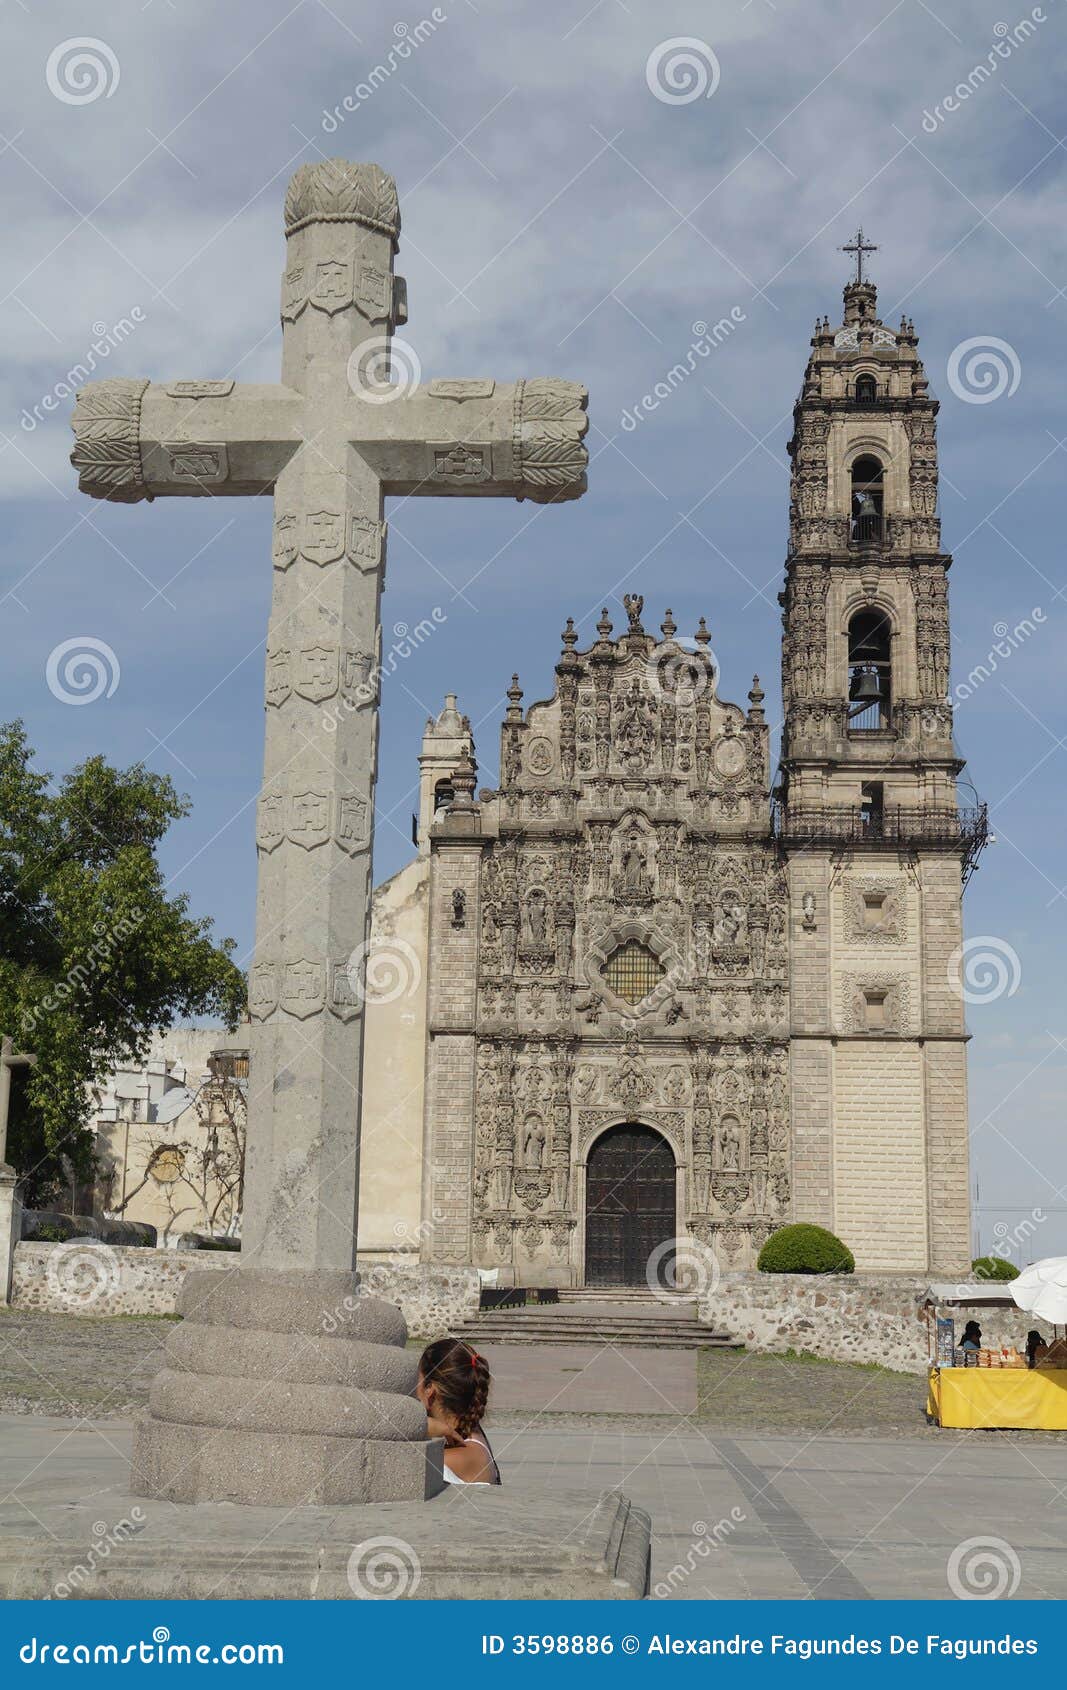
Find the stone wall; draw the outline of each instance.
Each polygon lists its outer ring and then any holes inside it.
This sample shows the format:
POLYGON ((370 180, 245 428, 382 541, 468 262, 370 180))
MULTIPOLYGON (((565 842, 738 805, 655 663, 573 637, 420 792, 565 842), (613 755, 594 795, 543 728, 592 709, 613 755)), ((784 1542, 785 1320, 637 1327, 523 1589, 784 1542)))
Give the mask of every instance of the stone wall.
MULTIPOLYGON (((84 1243, 42 1244, 24 1242, 15 1247, 12 1305, 56 1313, 96 1316, 174 1314, 184 1276, 192 1270, 222 1271, 235 1268, 239 1259, 232 1253, 203 1251, 183 1252, 84 1243)), ((412 1264, 373 1263, 361 1271, 361 1283, 369 1294, 400 1306, 412 1337, 429 1339, 444 1335, 478 1312, 481 1279, 473 1268, 431 1269, 412 1264)))
MULTIPOLYGON (((749 1273, 725 1273, 716 1289, 700 1299, 699 1318, 752 1350, 769 1353, 805 1352, 831 1360, 879 1364, 898 1371, 924 1373, 928 1364, 927 1328, 919 1304, 929 1282, 924 1278, 867 1274, 814 1276, 749 1273)), ((1051 1328, 1018 1310, 970 1309, 955 1313, 957 1340, 968 1317, 977 1318, 987 1345, 1015 1344, 1021 1351, 1029 1328, 1036 1327, 1051 1337, 1051 1328)))

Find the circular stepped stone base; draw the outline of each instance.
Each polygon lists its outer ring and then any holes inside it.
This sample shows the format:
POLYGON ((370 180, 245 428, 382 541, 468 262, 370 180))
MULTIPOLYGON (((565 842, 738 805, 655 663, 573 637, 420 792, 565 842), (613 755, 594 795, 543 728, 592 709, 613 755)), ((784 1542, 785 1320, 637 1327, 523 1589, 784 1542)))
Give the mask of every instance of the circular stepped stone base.
POLYGON ((425 1415, 414 1397, 418 1361, 405 1349, 407 1330, 397 1307, 362 1294, 356 1273, 283 1272, 237 1267, 228 1272, 189 1273, 181 1291, 179 1309, 185 1318, 169 1337, 163 1368, 153 1381, 148 1409, 135 1428, 131 1481, 134 1494, 180 1502, 289 1506, 425 1500, 443 1489, 442 1443, 426 1438, 425 1415))

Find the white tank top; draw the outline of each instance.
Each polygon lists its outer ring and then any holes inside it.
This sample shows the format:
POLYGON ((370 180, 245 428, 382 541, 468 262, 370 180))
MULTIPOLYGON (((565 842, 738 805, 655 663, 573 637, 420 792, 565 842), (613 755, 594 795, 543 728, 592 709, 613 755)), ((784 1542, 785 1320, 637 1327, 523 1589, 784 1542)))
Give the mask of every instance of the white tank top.
POLYGON ((476 1434, 463 1440, 464 1446, 475 1444, 484 1449, 489 1455, 495 1477, 490 1480, 467 1481, 450 1469, 447 1464, 443 1462, 443 1475, 446 1482, 450 1484, 488 1487, 501 1484, 499 1472, 495 1457, 487 1441, 483 1436, 476 1434))

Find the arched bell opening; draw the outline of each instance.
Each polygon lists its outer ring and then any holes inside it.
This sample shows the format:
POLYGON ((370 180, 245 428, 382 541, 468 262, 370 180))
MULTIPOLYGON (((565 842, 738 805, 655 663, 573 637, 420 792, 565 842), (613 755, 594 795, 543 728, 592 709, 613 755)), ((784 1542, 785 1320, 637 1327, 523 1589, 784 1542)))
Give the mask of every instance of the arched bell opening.
POLYGON ((892 702, 891 622, 887 613, 879 607, 857 611, 848 625, 848 723, 850 733, 884 730, 891 726, 892 702))
POLYGON ((884 536, 884 471, 880 460, 870 455, 864 455, 854 461, 851 472, 851 517, 850 542, 856 545, 877 545, 882 543, 884 536))

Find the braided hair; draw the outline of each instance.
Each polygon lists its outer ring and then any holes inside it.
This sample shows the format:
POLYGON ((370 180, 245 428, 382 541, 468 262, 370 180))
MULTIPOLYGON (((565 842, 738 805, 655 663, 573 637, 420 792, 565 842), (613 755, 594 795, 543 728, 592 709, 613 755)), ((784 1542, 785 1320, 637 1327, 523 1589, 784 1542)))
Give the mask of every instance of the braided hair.
POLYGON ((432 1383, 436 1388, 441 1405, 450 1414, 455 1416, 458 1433, 465 1438, 471 1436, 479 1426, 486 1412, 491 1380, 488 1362, 466 1342, 452 1338, 443 1338, 428 1345, 420 1358, 419 1375, 424 1383, 432 1383))

